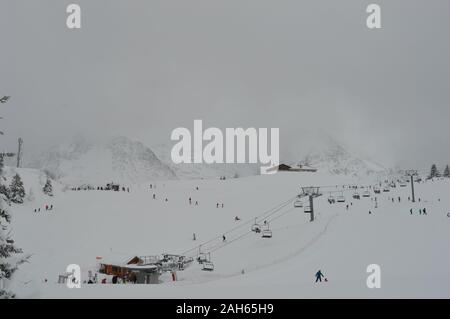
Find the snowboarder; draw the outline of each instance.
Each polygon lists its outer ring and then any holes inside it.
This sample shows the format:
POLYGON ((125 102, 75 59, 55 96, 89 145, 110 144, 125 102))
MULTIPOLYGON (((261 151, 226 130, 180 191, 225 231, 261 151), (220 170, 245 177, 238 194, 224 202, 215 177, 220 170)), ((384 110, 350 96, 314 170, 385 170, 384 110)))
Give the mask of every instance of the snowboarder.
POLYGON ((315 282, 317 283, 318 281, 321 282, 322 282, 322 277, 324 277, 323 272, 322 274, 321 270, 320 270, 315 274, 316 280, 315 282))

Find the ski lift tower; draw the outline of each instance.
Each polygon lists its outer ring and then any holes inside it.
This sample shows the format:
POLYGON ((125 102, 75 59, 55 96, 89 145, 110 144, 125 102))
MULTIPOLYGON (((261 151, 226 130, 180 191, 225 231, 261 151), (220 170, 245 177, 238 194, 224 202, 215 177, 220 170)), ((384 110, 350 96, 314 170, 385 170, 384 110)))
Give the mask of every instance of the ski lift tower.
POLYGON ((411 184, 412 198, 412 202, 415 202, 414 182, 414 176, 416 176, 418 175, 417 170, 406 170, 405 175, 410 177, 411 179, 411 184))
POLYGON ((309 198, 309 204, 310 222, 314 221, 314 212, 313 199, 322 195, 321 194, 319 191, 319 187, 315 187, 311 186, 309 187, 302 187, 302 194, 299 196, 308 196, 309 198))

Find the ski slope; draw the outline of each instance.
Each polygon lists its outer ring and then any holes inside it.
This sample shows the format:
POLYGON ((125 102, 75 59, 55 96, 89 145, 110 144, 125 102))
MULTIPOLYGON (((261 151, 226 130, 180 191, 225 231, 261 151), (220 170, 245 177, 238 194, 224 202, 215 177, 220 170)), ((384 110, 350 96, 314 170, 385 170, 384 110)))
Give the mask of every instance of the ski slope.
POLYGON ((9 208, 13 216, 13 232, 17 245, 32 255, 29 263, 22 265, 17 273, 13 286, 20 297, 43 298, 303 298, 353 297, 362 298, 450 297, 450 257, 447 252, 450 241, 450 218, 449 179, 416 184, 416 193, 421 202, 409 203, 410 188, 393 188, 390 193, 377 194, 378 208, 372 198, 351 199, 352 191, 345 191, 346 203, 328 204, 329 191, 341 190, 336 186, 355 182, 348 177, 306 173, 283 173, 226 180, 198 180, 153 182, 157 189, 148 188, 151 182, 132 186, 131 192, 89 191, 70 191, 54 182, 55 196, 51 198, 39 191, 45 181, 38 170, 19 169, 27 191, 32 188, 35 199, 9 208), (88 270, 96 268, 96 256, 119 256, 154 255, 164 253, 184 254, 196 257, 200 243, 203 251, 210 252, 215 266, 215 272, 204 272, 196 262, 184 271, 178 271, 178 282, 172 282, 169 273, 161 276, 162 283, 158 285, 118 285, 106 284, 82 285, 82 289, 70 289, 57 283, 58 275, 64 273, 67 265, 75 263, 81 265, 84 277, 88 270), (311 223, 302 208, 293 208, 293 200, 302 186, 323 185, 323 195, 315 200, 316 220, 311 223), (366 287, 367 266, 374 263, 381 266, 381 289, 370 289, 366 287), (263 239, 260 234, 249 232, 256 216, 261 216, 258 222, 268 221, 273 234, 272 239, 263 239), (329 282, 314 284, 314 274, 320 268, 329 282), (47 204, 55 206, 52 212, 46 212, 42 207, 47 204), (418 208, 427 208, 427 215, 418 215, 418 208), (402 201, 393 203, 388 197, 399 197, 402 201), (41 207, 41 213, 33 213, 36 207, 41 207), (217 203, 224 204, 224 208, 216 208, 217 203), (189 196, 194 204, 189 205, 189 196), (198 240, 193 240, 193 232, 198 240))

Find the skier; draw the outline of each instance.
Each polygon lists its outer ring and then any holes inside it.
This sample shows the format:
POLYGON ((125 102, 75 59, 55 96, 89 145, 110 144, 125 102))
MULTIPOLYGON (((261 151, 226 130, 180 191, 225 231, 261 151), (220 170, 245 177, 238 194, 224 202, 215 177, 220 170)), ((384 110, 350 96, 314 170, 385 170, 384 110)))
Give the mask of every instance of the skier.
POLYGON ((371 211, 369 209, 369 214, 371 214, 371 211))
POLYGON ((165 202, 168 202, 168 200, 169 199, 165 198, 165 202))
POLYGON ((154 193, 153 195, 153 199, 156 199, 156 195, 154 193))
POLYGON ((412 207, 410 210, 410 215, 414 214, 413 213, 412 207))
POLYGON ((426 215, 427 215, 426 210, 426 208, 423 208, 423 214, 426 215))
POLYGON ((198 201, 197 202, 196 200, 195 205, 198 206, 198 201))
POLYGON ((221 208, 225 207, 224 206, 223 202, 221 205, 221 208))
POLYGON ((226 239, 225 235, 222 236, 223 242, 227 241, 226 240, 226 239))
POLYGON ((45 208, 47 212, 48 210, 48 205, 45 205, 45 208))
POLYGON ((53 209, 53 205, 51 205, 50 208, 51 211, 53 209))
POLYGON ((419 209, 419 215, 422 215, 422 209, 419 209))
POLYGON ((321 270, 320 270, 315 274, 316 280, 315 282, 317 283, 318 281, 321 282, 322 282, 322 279, 320 278, 324 277, 323 272, 322 274, 321 270))
POLYGON ((37 209, 34 209, 34 212, 37 213, 37 209))
POLYGON ((346 207, 347 211, 349 209, 349 205, 347 203, 346 207))
POLYGON ((219 203, 216 203, 216 208, 220 207, 219 206, 219 203))
POLYGON ((193 233, 193 238, 194 242, 196 239, 196 235, 197 234, 193 233))
POLYGON ((235 221, 240 221, 241 219, 237 216, 235 216, 235 221))
POLYGON ((190 196, 189 201, 190 206, 192 204, 192 200, 190 196))
POLYGON ((398 202, 402 202, 401 201, 400 195, 398 198, 398 202))

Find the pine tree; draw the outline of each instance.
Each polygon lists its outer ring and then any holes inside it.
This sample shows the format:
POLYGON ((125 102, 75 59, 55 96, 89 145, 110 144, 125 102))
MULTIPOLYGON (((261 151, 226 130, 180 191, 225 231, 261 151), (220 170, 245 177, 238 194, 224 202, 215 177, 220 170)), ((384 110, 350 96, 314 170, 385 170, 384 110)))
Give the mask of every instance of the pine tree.
POLYGON ((437 168, 436 164, 433 164, 431 168, 429 177, 427 178, 432 179, 430 178, 440 177, 440 174, 437 168))
MULTIPOLYGON (((14 245, 14 241, 12 240, 8 231, 8 226, 11 221, 11 216, 6 209, 3 208, 3 199, 0 195, 0 298, 13 298, 15 297, 14 293, 6 289, 6 285, 9 280, 11 280, 13 273, 17 270, 19 265, 27 260, 29 257, 18 257, 17 255, 22 253, 22 250, 14 245)), ((1 178, 3 171, 3 156, 0 155, 0 184, 2 179, 1 178)))
POLYGON ((12 202, 20 204, 23 203, 25 195, 25 191, 24 186, 19 174, 16 174, 13 178, 11 183, 9 192, 10 194, 10 198, 12 202))
POLYGON ((443 175, 444 177, 449 178, 450 178, 450 170, 449 165, 446 165, 443 175))
POLYGON ((49 196, 53 196, 51 180, 49 179, 47 179, 45 186, 43 188, 43 192, 49 196))

